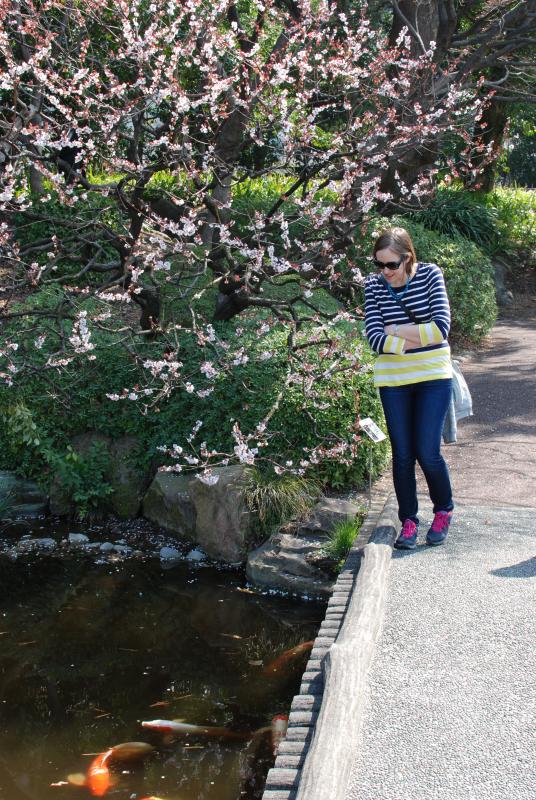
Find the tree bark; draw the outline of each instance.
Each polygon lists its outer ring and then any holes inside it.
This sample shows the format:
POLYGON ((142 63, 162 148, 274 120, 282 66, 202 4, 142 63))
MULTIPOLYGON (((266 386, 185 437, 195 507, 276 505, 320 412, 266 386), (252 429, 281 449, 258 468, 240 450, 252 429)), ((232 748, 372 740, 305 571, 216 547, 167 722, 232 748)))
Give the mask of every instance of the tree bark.
MULTIPOLYGON (((456 16, 453 3, 448 0, 423 0, 416 2, 409 0, 392 0, 393 10, 393 18, 389 38, 389 47, 395 47, 398 39, 405 27, 410 37, 410 57, 419 57, 429 50, 431 41, 436 41, 435 61, 441 60, 445 54, 456 26, 456 16)), ((436 162, 439 144, 436 140, 431 139, 392 158, 381 183, 381 190, 393 196, 389 206, 394 212, 401 198, 400 181, 405 186, 410 187, 417 182, 422 173, 436 162)), ((426 96, 431 94, 432 72, 421 76, 422 80, 413 86, 408 94, 408 99, 413 98, 415 103, 409 102, 398 110, 396 125, 412 125, 415 120, 415 104, 425 107, 426 96)))
POLYGON ((30 190, 33 196, 40 196, 44 194, 43 175, 34 165, 31 165, 29 169, 29 178, 30 190))
POLYGON ((474 147, 474 153, 470 163, 470 169, 464 181, 465 188, 469 190, 479 190, 487 193, 493 191, 496 177, 497 162, 500 157, 504 140, 508 127, 508 104, 503 101, 491 99, 483 112, 481 119, 477 124, 473 135, 474 147))

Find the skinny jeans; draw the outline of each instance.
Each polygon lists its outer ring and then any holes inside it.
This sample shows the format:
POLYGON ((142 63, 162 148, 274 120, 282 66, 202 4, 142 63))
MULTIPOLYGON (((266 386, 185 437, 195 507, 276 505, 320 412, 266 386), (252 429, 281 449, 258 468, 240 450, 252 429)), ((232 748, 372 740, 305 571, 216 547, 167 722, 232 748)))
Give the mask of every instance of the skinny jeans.
POLYGON ((394 387, 380 387, 380 395, 392 448, 393 481, 399 508, 400 522, 410 519, 419 524, 415 466, 418 461, 425 476, 434 511, 451 511, 454 507, 448 468, 440 452, 442 430, 451 399, 453 379, 447 378, 394 387))

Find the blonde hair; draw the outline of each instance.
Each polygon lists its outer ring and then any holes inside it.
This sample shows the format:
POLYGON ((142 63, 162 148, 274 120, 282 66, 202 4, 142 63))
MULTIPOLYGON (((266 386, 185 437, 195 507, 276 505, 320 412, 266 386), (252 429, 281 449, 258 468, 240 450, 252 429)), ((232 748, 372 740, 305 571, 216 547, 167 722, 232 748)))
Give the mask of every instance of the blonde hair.
POLYGON ((407 230, 401 227, 394 227, 383 230, 376 239, 373 248, 373 257, 375 257, 378 251, 389 248, 401 256, 408 258, 405 267, 406 273, 411 277, 415 272, 417 262, 417 258, 414 246, 411 238, 407 230))

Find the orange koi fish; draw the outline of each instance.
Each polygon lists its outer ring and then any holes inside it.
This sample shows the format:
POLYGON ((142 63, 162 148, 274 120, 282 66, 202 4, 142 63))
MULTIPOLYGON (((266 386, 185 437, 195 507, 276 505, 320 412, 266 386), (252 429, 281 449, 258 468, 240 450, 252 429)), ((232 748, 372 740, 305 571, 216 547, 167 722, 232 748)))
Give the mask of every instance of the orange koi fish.
POLYGON ((287 732, 289 719, 288 715, 279 714, 273 717, 271 725, 271 736, 273 755, 276 756, 279 745, 284 738, 287 732))
POLYGON ((286 668, 289 663, 307 651, 312 649, 314 645, 314 641, 307 641, 299 644, 283 653, 263 668, 262 675, 266 677, 274 677, 275 674, 280 673, 286 668))
POLYGON ((106 763, 111 756, 112 750, 110 749, 99 755, 91 762, 86 775, 86 785, 92 795, 98 797, 104 796, 112 784, 109 768, 106 763))
POLYGON ((91 794, 96 797, 103 797, 112 785, 112 780, 108 764, 109 761, 122 762, 131 761, 143 758, 155 749, 149 744, 142 742, 126 742, 112 747, 97 756, 91 763, 86 774, 85 783, 91 794))

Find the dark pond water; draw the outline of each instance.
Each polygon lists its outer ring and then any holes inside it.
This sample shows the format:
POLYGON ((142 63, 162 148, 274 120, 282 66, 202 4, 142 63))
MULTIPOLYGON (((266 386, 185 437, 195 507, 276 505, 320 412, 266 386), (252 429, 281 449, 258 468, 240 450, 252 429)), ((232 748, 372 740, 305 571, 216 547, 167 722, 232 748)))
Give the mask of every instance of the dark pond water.
POLYGON ((270 730, 251 733, 270 726, 275 715, 288 713, 291 699, 298 689, 308 651, 281 660, 275 673, 271 668, 275 659, 302 642, 314 639, 324 613, 323 605, 253 592, 239 573, 185 562, 165 571, 155 559, 97 563, 98 559, 65 554, 25 556, 14 561, 0 554, 0 800, 83 800, 91 795, 88 786, 73 786, 67 778, 80 782, 96 755, 122 742, 145 741, 155 749, 137 763, 113 762, 110 767, 112 783, 105 796, 119 800, 154 797, 172 800, 252 800, 261 797, 265 776, 273 761, 270 730), (200 734, 172 736, 144 729, 140 723, 157 717, 244 733, 244 737, 200 734))

